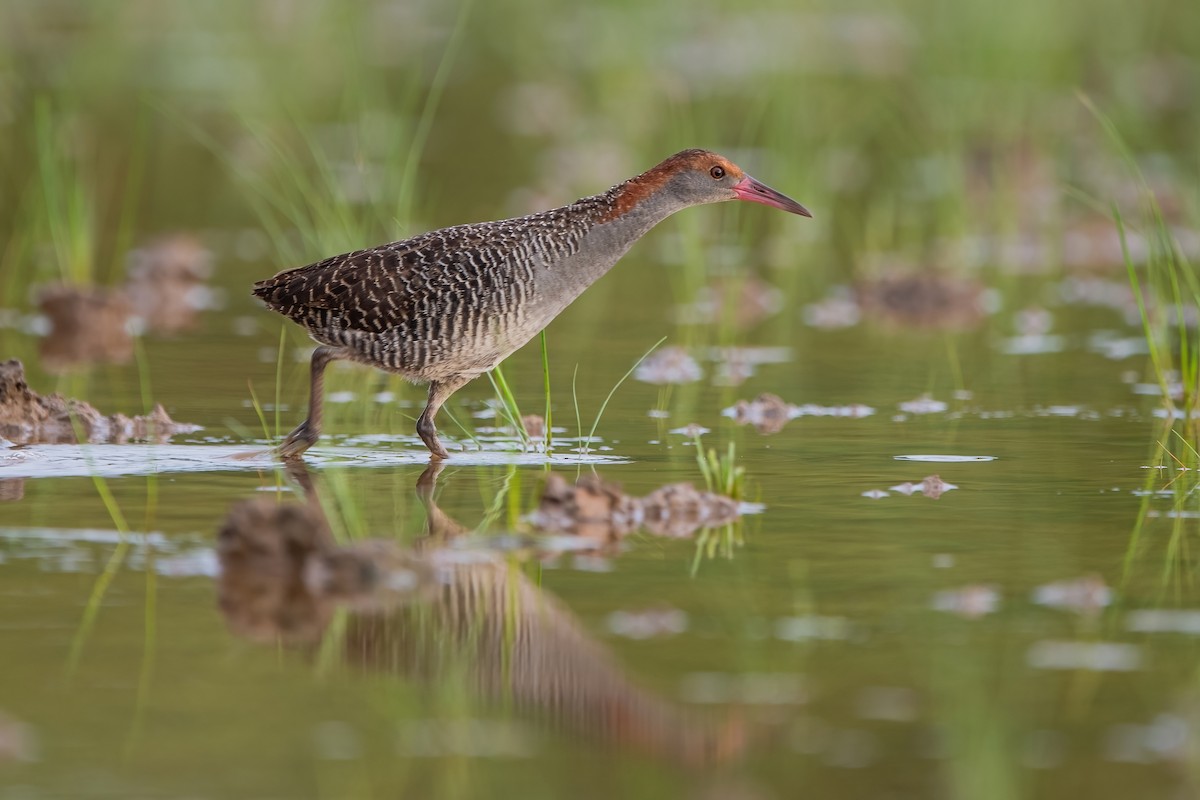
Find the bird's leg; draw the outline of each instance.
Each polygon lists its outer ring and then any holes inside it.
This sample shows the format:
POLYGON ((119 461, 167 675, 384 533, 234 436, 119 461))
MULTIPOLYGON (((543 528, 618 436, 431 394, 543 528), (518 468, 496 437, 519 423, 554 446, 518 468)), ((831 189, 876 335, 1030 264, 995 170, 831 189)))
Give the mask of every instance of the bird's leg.
POLYGON ((322 345, 313 352, 311 363, 311 380, 308 417, 295 429, 291 432, 278 449, 278 454, 285 459, 297 458, 319 439, 322 416, 324 372, 329 363, 338 358, 336 349, 322 345))
POLYGON ((466 527, 445 513, 436 502, 434 495, 438 476, 444 468, 444 460, 431 458, 430 462, 418 480, 416 486, 416 495, 426 510, 427 516, 424 535, 413 542, 417 552, 429 552, 447 546, 453 538, 466 532, 466 527))
POLYGON ((441 443, 435 425, 435 416, 445 401, 456 391, 468 382, 472 378, 464 376, 456 376, 450 379, 430 382, 427 403, 417 422, 416 429, 418 434, 430 451, 433 459, 447 459, 449 455, 441 443))

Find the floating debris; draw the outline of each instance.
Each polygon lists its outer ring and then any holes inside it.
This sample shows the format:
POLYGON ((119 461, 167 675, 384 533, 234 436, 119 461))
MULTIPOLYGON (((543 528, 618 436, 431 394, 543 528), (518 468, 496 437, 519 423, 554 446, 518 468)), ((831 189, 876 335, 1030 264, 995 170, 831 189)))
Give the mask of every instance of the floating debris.
POLYGON ((50 324, 39 344, 39 355, 45 368, 54 372, 63 372, 79 366, 98 362, 111 363, 128 363, 133 357, 133 340, 130 327, 131 306, 128 296, 121 290, 97 287, 58 284, 40 288, 37 297, 38 307, 50 324))
MULTIPOLYGON (((1151 509, 1146 512, 1146 517, 1151 518, 1186 519, 1200 519, 1200 511, 1181 509, 1171 509, 1164 512, 1157 509, 1151 509)), ((1181 471, 1185 471, 1188 468, 1182 468, 1181 471)), ((1117 488, 1112 491, 1119 491, 1117 488)), ((1143 470, 1148 467, 1142 467, 1143 470)), ((1169 494, 1166 496, 1173 496, 1169 494)))
POLYGON ((602 544, 610 544, 640 527, 654 534, 676 538, 686 538, 702 528, 720 526, 735 521, 741 513, 738 503, 731 498, 696 489, 689 483, 668 484, 641 498, 626 495, 618 485, 604 481, 596 476, 583 476, 573 485, 560 475, 551 472, 547 477, 539 507, 529 517, 530 523, 542 531, 573 534, 593 539, 602 544))
POLYGON ((816 615, 805 615, 777 619, 774 630, 775 639, 793 642, 816 640, 843 641, 849 639, 853 632, 853 625, 848 618, 816 615))
POLYGON ((1166 396, 1174 400, 1182 400, 1185 388, 1177 373, 1171 371, 1164 374, 1165 384, 1153 383, 1136 383, 1131 387, 1133 394, 1159 397, 1166 396))
POLYGON ((184 234, 176 234, 152 242, 129 254, 129 281, 119 289, 58 283, 40 288, 37 295, 37 305, 46 322, 39 350, 43 365, 49 370, 58 372, 93 363, 126 363, 133 358, 133 335, 146 331, 173 333, 195 326, 197 311, 216 305, 213 293, 204 285, 211 271, 211 254, 196 238, 184 234))
POLYGON ((1034 588, 1032 599, 1034 603, 1056 609, 1072 611, 1083 614, 1092 615, 1111 604, 1113 597, 1113 592, 1105 583, 1101 576, 1094 574, 1075 579, 1055 582, 1034 588))
POLYGON ((754 375, 758 365, 773 363, 785 363, 791 359, 791 350, 783 347, 725 347, 709 349, 709 357, 717 365, 713 380, 714 385, 737 386, 754 375))
POLYGON ((259 318, 247 315, 240 315, 233 318, 231 325, 233 331, 237 336, 246 337, 251 337, 257 335, 259 328, 259 318))
POLYGON ((522 416, 521 423, 526 435, 531 439, 538 440, 544 439, 546 435, 546 425, 545 420, 542 416, 534 414, 522 416))
POLYGON ((606 482, 594 475, 584 475, 573 485, 558 473, 549 473, 546 479, 538 509, 530 515, 530 522, 538 529, 550 532, 571 533, 604 543, 612 542, 637 528, 641 521, 642 511, 638 499, 625 494, 618 485, 606 482))
POLYGON ((840 286, 833 288, 826 297, 815 303, 803 306, 803 318, 806 324, 812 327, 822 329, 837 329, 851 327, 858 324, 862 316, 861 310, 849 287, 840 286))
POLYGON ((1077 268, 1109 268, 1124 265, 1126 256, 1135 264, 1145 263, 1152 249, 1149 240, 1137 231, 1128 229, 1124 230, 1124 242, 1122 242, 1122 234, 1107 216, 1096 216, 1088 219, 1073 221, 1062 235, 1062 262, 1065 266, 1077 268))
POLYGON ((977 326, 987 314, 986 287, 978 281, 932 272, 888 275, 872 281, 862 282, 855 287, 856 298, 864 317, 903 327, 950 329, 969 329, 977 326))
POLYGON ((37 761, 39 757, 39 751, 37 738, 31 726, 5 714, 0 711, 0 765, 15 762, 30 762, 37 761))
POLYGON ((953 613, 968 619, 975 619, 995 612, 1000 608, 1001 597, 997 589, 992 585, 975 584, 956 589, 942 591, 935 594, 931 606, 935 610, 953 613))
POLYGON ((872 407, 861 404, 853 404, 841 406, 822 406, 814 404, 795 405, 787 403, 775 394, 763 393, 752 401, 742 400, 737 401, 734 406, 724 409, 722 415, 731 418, 738 424, 750 424, 763 434, 777 433, 792 419, 805 416, 862 418, 873 415, 876 411, 872 407))
POLYGON ((144 329, 162 333, 174 333, 194 327, 198 318, 198 312, 213 305, 212 296, 205 285, 212 272, 212 254, 197 238, 189 234, 177 233, 158 238, 130 252, 126 292, 134 314, 142 320, 144 329))
POLYGON ((1063 302, 1067 304, 1090 305, 1112 309, 1122 313, 1127 322, 1133 323, 1140 317, 1137 302, 1128 280, 1115 280, 1098 277, 1072 276, 1065 279, 1059 284, 1058 293, 1063 302))
POLYGON ((783 307, 783 295, 779 289, 755 277, 751 276, 739 279, 719 279, 707 287, 700 289, 694 302, 679 309, 678 319, 685 324, 717 324, 728 321, 738 329, 745 329, 779 312, 783 307))
POLYGON ((26 383, 23 365, 18 359, 0 363, 0 436, 17 444, 45 443, 110 442, 121 444, 130 441, 153 441, 161 443, 178 433, 188 433, 200 430, 198 426, 173 422, 162 406, 157 404, 149 415, 129 417, 119 414, 104 416, 87 402, 63 398, 59 393, 43 396, 31 390, 26 383))
POLYGON ((704 372, 698 362, 682 347, 672 346, 658 350, 644 359, 637 367, 634 373, 635 378, 643 382, 660 385, 690 383, 698 381, 703 378, 704 372))
POLYGON ((755 374, 755 365, 735 352, 717 363, 717 367, 713 379, 714 385, 723 386, 739 386, 755 374))
POLYGON ((1194 747, 1194 724, 1186 718, 1173 713, 1160 713, 1148 725, 1130 724, 1118 724, 1111 727, 1106 735, 1104 748, 1106 757, 1110 761, 1144 764, 1158 762, 1178 762, 1186 764, 1194 747))
POLYGON ((672 434, 682 435, 691 438, 697 438, 703 435, 710 433, 712 430, 697 423, 689 423, 688 425, 678 428, 672 429, 668 432, 672 434))
POLYGON ((926 477, 918 483, 907 482, 890 487, 889 491, 895 492, 909 496, 918 492, 924 496, 933 499, 939 499, 944 492, 959 488, 955 485, 947 483, 941 479, 939 475, 935 474, 926 477))
POLYGON ((679 691, 680 696, 689 703, 723 705, 798 705, 808 702, 809 694, 802 676, 791 673, 756 673, 732 674, 716 672, 694 672, 686 675, 682 678, 679 691))
POLYGON ((912 400, 899 403, 900 410, 906 413, 918 415, 937 413, 943 412, 947 410, 948 406, 946 402, 933 399, 930 394, 926 393, 912 400))
POLYGON ((856 699, 856 714, 859 718, 895 722, 913 722, 919 717, 919 704, 917 694, 913 689, 906 687, 882 686, 867 686, 860 690, 856 699))
POLYGON ((1200 635, 1200 610, 1176 609, 1147 609, 1143 610, 1131 611, 1125 618, 1126 627, 1129 631, 1145 633, 1175 633, 1191 635, 1200 635))
POLYGON ((1066 339, 1062 336, 1047 334, 1025 334, 1002 340, 998 345, 998 350, 1007 355, 1031 355, 1063 352, 1066 346, 1066 339))
POLYGON ((614 611, 608 615, 607 624, 610 631, 616 635, 638 640, 671 636, 682 633, 687 629, 688 615, 681 610, 667 607, 646 609, 641 611, 614 611))
MULTIPOLYGON (((1144 355, 1149 353, 1149 346, 1144 336, 1121 336, 1109 331, 1095 331, 1088 336, 1088 350, 1098 353, 1111 360, 1123 360, 1136 355, 1144 355)), ((1137 373, 1132 371, 1133 380, 1124 379, 1131 373, 1126 372, 1122 377, 1123 382, 1135 384, 1137 373)))
POLYGON ((1088 412, 1082 406, 1062 405, 1054 405, 1046 407, 1036 406, 1033 410, 1033 416, 1044 417, 1049 416, 1075 418, 1090 418, 1095 419, 1099 417, 1093 412, 1088 412))
POLYGON ((777 434, 795 414, 796 407, 784 402, 778 395, 764 392, 752 401, 738 400, 732 408, 722 411, 727 416, 731 416, 738 425, 753 425, 760 434, 777 434))
POLYGON ((873 415, 876 410, 872 407, 862 404, 853 404, 838 406, 821 406, 814 404, 804 404, 794 407, 793 414, 797 416, 834 417, 862 418, 873 415))
POLYGON ((882 499, 887 497, 890 495, 887 491, 879 489, 873 489, 862 492, 861 496, 871 499, 882 499))
POLYGON ((702 528, 711 528, 729 524, 737 520, 742 512, 738 503, 731 498, 710 492, 697 490, 689 483, 683 482, 663 486, 641 499, 642 526, 651 533, 674 538, 686 538, 702 528))
POLYGON ((1030 336, 1045 335, 1052 329, 1054 320, 1052 313, 1043 307, 1030 307, 1017 312, 1014 316, 1014 328, 1019 336, 1030 336))
POLYGON ((1029 650, 1026 657, 1027 663, 1035 669, 1047 669, 1107 671, 1131 671, 1139 669, 1143 663, 1141 649, 1134 645, 1122 643, 1104 642, 1056 641, 1048 640, 1035 643, 1029 650))

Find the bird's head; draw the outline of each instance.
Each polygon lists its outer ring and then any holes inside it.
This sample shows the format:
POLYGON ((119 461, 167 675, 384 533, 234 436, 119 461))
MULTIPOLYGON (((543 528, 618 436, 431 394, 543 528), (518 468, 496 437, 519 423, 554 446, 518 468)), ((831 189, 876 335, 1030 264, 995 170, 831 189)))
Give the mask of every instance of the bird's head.
POLYGON ((648 172, 646 176, 656 175, 667 188, 689 204, 698 204, 737 200, 759 203, 810 218, 812 214, 799 203, 748 175, 735 164, 719 154, 704 150, 694 149, 675 154, 648 172))

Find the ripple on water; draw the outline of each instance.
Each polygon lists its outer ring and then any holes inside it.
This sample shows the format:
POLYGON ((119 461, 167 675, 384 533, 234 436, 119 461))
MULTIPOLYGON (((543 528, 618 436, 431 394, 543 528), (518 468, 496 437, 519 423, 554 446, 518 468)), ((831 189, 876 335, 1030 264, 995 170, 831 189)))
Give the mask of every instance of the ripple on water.
MULTIPOLYGON (((261 470, 280 463, 262 444, 226 445, 191 444, 93 444, 85 445, 53 444, 0 449, 0 478, 50 478, 95 476, 112 477, 170 473, 245 470, 261 470)), ((309 466, 378 467, 428 463, 429 455, 426 450, 413 447, 377 448, 335 446, 310 449, 304 456, 309 466)), ((627 463, 624 458, 596 454, 594 446, 591 453, 560 452, 556 453, 483 450, 452 453, 452 464, 468 466, 524 464, 542 465, 547 463, 562 465, 627 463)))
POLYGON ((995 461, 998 457, 987 455, 958 455, 936 454, 912 454, 908 455, 895 455, 893 460, 946 463, 977 462, 995 461))

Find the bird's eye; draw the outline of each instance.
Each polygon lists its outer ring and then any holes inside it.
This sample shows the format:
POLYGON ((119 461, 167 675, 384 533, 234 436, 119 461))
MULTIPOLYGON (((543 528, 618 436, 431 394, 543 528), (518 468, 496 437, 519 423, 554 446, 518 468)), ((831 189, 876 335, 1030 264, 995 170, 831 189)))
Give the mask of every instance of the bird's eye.
POLYGON ((711 177, 716 180, 720 180, 724 177, 726 173, 722 166, 717 165, 712 167, 709 172, 711 177))

